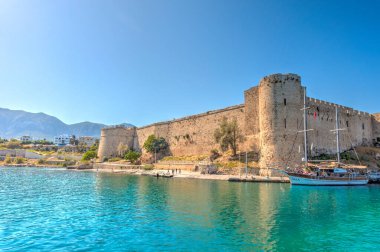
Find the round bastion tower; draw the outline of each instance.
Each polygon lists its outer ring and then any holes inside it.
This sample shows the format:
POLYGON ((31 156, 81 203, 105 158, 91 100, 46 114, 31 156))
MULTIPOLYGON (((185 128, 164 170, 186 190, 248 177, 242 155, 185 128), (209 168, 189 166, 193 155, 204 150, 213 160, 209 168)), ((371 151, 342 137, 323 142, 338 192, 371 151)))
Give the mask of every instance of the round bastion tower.
MULTIPOLYGON (((303 138, 301 133, 296 133, 303 128, 302 125, 303 112, 301 110, 303 106, 303 96, 304 90, 301 86, 301 77, 295 74, 275 74, 264 77, 259 84, 259 116, 260 138, 260 168, 277 168, 282 169, 293 166, 300 163, 303 155, 303 138), (299 150, 301 147, 301 153, 299 150)), ((262 173, 266 173, 266 169, 262 169, 262 173)))
POLYGON ((135 135, 136 135, 136 127, 113 126, 114 127, 109 127, 101 129, 101 136, 99 144, 98 154, 98 158, 102 161, 106 158, 115 157, 117 154, 119 145, 122 144, 126 146, 130 149, 133 148, 135 135))

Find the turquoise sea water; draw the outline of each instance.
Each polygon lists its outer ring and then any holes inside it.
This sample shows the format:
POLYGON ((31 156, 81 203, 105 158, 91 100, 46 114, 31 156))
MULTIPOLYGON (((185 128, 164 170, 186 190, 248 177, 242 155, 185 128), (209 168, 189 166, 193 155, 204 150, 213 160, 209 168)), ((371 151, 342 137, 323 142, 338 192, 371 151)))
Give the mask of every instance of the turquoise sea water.
POLYGON ((196 251, 331 251, 380 251, 380 186, 346 187, 304 187, 279 184, 232 183, 228 182, 185 179, 171 179, 71 171, 60 169, 0 168, 0 251, 196 251))

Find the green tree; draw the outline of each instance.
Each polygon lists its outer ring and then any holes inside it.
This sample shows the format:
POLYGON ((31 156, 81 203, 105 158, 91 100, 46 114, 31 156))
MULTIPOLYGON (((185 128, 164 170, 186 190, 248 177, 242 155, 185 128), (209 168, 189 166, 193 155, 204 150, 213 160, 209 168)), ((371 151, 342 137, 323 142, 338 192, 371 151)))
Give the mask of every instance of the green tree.
POLYGON ((94 151, 89 150, 88 152, 87 150, 87 152, 83 154, 82 159, 82 161, 88 161, 92 159, 97 157, 97 153, 94 151))
POLYGON ((132 163, 134 163, 141 157, 141 153, 130 150, 125 154, 124 158, 132 163))
POLYGON ((152 153, 158 152, 162 152, 168 149, 169 145, 163 137, 156 138, 155 135, 150 135, 144 143, 143 147, 147 152, 152 153))
POLYGON ((220 144, 222 151, 227 151, 225 150, 231 149, 233 153, 233 157, 237 154, 238 143, 243 141, 245 139, 242 135, 238 126, 236 118, 231 121, 228 121, 226 117, 224 117, 221 122, 218 129, 215 130, 214 135, 215 142, 220 144))

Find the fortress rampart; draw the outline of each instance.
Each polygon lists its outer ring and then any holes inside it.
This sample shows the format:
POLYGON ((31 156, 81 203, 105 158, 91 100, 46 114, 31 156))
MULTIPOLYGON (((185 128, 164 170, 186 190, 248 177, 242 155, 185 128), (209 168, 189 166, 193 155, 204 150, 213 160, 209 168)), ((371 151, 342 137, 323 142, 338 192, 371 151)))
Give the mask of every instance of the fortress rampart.
MULTIPOLYGON (((220 148, 214 141, 214 132, 218 127, 223 118, 236 119, 239 127, 245 139, 239 146, 239 151, 253 151, 259 153, 261 167, 277 166, 282 168, 289 166, 300 164, 301 160, 304 155, 303 136, 299 131, 303 129, 303 100, 305 88, 301 84, 300 76, 293 74, 275 74, 264 77, 258 85, 244 92, 244 104, 164 122, 157 123, 138 128, 130 128, 116 127, 102 129, 98 154, 100 158, 116 156, 121 142, 131 148, 145 152, 141 147, 150 134, 165 138, 170 147, 170 153, 175 156, 186 155, 209 155, 211 150, 220 148)), ((339 113, 339 128, 344 128, 340 135, 342 151, 349 149, 353 146, 364 145, 371 145, 374 139, 380 138, 380 114, 373 115, 336 104, 307 97, 307 127, 314 130, 308 132, 308 150, 313 157, 324 153, 333 155, 336 151, 335 135, 331 130, 335 128, 335 109, 337 106, 339 113)))

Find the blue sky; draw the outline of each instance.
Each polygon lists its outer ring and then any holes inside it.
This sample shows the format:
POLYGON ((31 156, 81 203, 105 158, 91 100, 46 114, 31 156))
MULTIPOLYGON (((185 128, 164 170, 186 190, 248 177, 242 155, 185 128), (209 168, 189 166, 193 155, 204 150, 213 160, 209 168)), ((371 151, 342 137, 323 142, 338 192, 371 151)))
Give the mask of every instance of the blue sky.
POLYGON ((243 91, 257 84, 263 76, 274 73, 296 73, 301 75, 303 84, 308 87, 309 96, 330 101, 372 113, 380 111, 379 100, 380 46, 380 1, 288 1, 272 0, 258 1, 154 0, 119 1, 73 0, 58 1, 42 0, 0 0, 0 82, 1 92, 0 107, 45 113, 56 116, 67 123, 89 121, 113 124, 128 122, 139 126, 243 103, 243 91))

